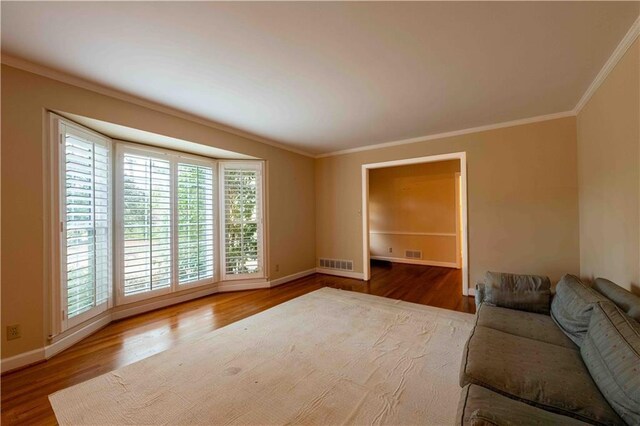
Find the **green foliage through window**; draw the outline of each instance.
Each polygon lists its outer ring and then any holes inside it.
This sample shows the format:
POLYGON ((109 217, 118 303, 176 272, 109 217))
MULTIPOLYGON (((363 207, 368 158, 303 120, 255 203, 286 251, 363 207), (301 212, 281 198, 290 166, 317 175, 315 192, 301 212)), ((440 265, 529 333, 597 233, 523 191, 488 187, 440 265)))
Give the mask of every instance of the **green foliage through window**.
POLYGON ((213 277, 214 269, 214 233, 213 220, 214 210, 213 171, 211 167, 179 163, 178 168, 178 180, 177 184, 178 204, 178 280, 180 284, 197 281, 213 277))
POLYGON ((224 197, 225 233, 224 237, 225 253, 225 271, 227 275, 250 274, 261 272, 260 221, 260 174, 258 168, 233 168, 233 166, 224 166, 224 197))

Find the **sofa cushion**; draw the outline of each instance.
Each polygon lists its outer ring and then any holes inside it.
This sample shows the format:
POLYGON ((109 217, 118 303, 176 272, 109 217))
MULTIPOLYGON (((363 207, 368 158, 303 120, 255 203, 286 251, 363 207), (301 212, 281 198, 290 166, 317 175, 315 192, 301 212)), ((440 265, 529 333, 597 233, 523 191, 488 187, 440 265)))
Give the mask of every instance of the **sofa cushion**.
POLYGON ((548 277, 532 275, 522 275, 488 271, 485 276, 484 297, 484 302, 490 305, 526 311, 547 314, 549 313, 551 296, 550 285, 550 281, 548 277))
POLYGON ((477 311, 477 325, 490 328, 511 334, 565 347, 572 349, 577 349, 577 347, 558 327, 551 318, 547 315, 525 312, 482 304, 477 311))
POLYGON ((477 283, 475 289, 475 294, 474 296, 476 308, 479 308, 480 306, 483 302, 485 298, 485 284, 483 283, 477 283))
POLYGON ((580 346, 587 331, 593 307, 597 301, 607 301, 606 297, 585 285, 576 277, 572 275, 565 275, 558 283, 556 289, 556 293, 551 305, 551 316, 563 332, 579 346, 580 346))
POLYGON ((614 409, 627 424, 640 425, 640 324, 626 315, 622 310, 610 302, 600 302, 594 308, 588 331, 581 348, 582 357, 596 384, 614 409))
POLYGON ((465 386, 462 390, 458 407, 457 424, 478 426, 491 425, 550 425, 554 424, 571 425, 585 425, 587 424, 576 419, 547 411, 507 397, 482 387, 472 384, 465 386))
POLYGON ((602 278, 597 278, 593 284, 593 288, 610 300, 629 316, 640 322, 640 298, 619 286, 609 280, 602 278))
POLYGON ((620 424, 621 420, 602 395, 590 376, 578 350, 564 347, 510 334, 482 326, 476 326, 466 346, 463 356, 461 371, 461 386, 473 383, 552 412, 576 418, 582 421, 599 424, 620 424))

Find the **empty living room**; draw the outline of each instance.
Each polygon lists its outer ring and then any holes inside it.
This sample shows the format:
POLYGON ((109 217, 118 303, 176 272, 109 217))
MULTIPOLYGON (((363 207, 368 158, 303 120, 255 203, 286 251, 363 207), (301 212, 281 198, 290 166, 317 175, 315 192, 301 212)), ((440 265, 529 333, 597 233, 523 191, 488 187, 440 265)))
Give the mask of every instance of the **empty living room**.
POLYGON ((640 425, 640 1, 0 1, 0 9, 0 418, 2 425, 474 425, 640 425))

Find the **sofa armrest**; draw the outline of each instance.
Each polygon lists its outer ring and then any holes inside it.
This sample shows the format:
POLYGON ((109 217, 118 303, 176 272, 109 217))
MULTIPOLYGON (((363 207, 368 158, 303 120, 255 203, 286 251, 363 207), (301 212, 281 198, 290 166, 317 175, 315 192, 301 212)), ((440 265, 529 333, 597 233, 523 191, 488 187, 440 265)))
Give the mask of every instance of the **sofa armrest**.
MULTIPOLYGON (((548 315, 550 311, 551 293, 551 286, 549 278, 545 276, 532 275, 514 274, 495 272, 487 272, 485 276, 480 303, 486 303, 490 305, 531 312, 544 314, 548 315)), ((478 296, 476 296, 476 304, 478 300, 478 296)))

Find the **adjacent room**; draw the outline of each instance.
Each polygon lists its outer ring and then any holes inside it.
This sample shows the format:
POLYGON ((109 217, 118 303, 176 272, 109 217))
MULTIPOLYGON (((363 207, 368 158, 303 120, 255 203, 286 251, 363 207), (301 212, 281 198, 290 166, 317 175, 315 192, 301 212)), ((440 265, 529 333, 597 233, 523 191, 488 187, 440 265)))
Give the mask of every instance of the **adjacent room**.
POLYGON ((2 425, 367 424, 404 425, 640 425, 640 1, 184 2, 1 1, 0 284, 0 414, 2 425))
POLYGON ((384 163, 368 170, 368 193, 362 197, 368 200, 368 259, 364 259, 365 264, 370 262, 372 281, 379 281, 382 276, 394 284, 384 296, 466 312, 473 304, 468 303, 468 292, 464 292, 462 275, 467 271, 462 271, 463 262, 462 245, 463 240, 462 221, 461 163, 459 159, 432 161, 435 157, 413 160, 426 162, 384 167, 384 163), (404 282, 410 283, 405 286, 399 284, 404 282))

